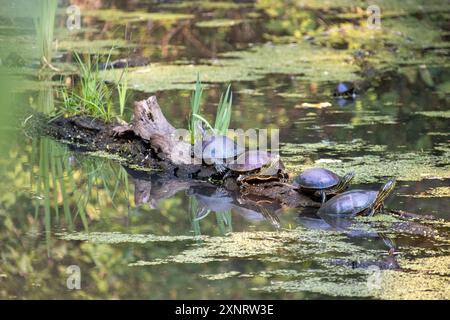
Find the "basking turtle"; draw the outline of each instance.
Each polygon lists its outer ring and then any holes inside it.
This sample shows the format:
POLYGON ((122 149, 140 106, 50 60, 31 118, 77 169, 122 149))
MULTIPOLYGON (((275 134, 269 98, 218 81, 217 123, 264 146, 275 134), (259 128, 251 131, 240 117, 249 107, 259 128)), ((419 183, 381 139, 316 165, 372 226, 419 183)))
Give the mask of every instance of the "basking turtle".
POLYGON ((262 150, 250 150, 237 157, 237 159, 225 165, 230 171, 230 173, 235 173, 239 175, 237 181, 241 183, 246 183, 250 184, 254 183, 285 180, 287 177, 284 166, 279 156, 262 150))
POLYGON ((334 195, 340 193, 346 189, 352 180, 354 176, 354 172, 350 172, 342 177, 327 169, 321 168, 312 168, 304 171, 298 176, 294 180, 294 185, 298 186, 300 190, 306 193, 310 193, 317 197, 320 197, 323 204, 325 202, 328 195, 334 195))
POLYGON ((354 83, 346 81, 342 82, 340 82, 336 87, 333 93, 333 96, 337 97, 341 97, 354 98, 356 95, 356 91, 354 83))
POLYGON ((318 211, 318 215, 348 215, 352 216, 360 214, 371 216, 376 212, 384 210, 384 200, 391 194, 394 189, 397 181, 393 178, 388 181, 378 192, 365 190, 353 190, 345 192, 336 196, 324 203, 318 211))
POLYGON ((211 134, 207 134, 201 127, 202 136, 201 151, 197 149, 197 143, 194 149, 196 155, 201 155, 202 159, 206 164, 210 165, 214 165, 216 169, 219 173, 223 173, 226 169, 225 164, 226 164, 236 159, 236 157, 243 153, 246 150, 242 146, 238 144, 233 140, 223 135, 211 134))

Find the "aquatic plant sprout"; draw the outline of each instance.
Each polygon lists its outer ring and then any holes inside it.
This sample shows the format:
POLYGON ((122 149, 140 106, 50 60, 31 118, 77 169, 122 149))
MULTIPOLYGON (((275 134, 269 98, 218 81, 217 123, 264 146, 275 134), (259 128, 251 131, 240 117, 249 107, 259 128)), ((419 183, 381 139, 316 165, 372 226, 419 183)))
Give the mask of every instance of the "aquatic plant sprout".
POLYGON ((117 84, 117 89, 119 100, 119 107, 120 117, 123 117, 125 107, 127 98, 128 84, 128 67, 126 67, 123 72, 120 79, 117 84))
POLYGON ((232 95, 231 88, 231 84, 229 84, 225 92, 221 94, 217 109, 217 113, 215 121, 214 129, 207 119, 200 114, 201 100, 203 92, 203 87, 201 83, 199 74, 198 73, 194 91, 191 97, 191 112, 189 122, 189 128, 191 135, 191 143, 194 144, 198 132, 196 132, 198 126, 197 122, 200 121, 204 123, 210 131, 211 130, 214 134, 226 135, 228 130, 231 119, 232 95))
MULTIPOLYGON (((197 80, 195 86, 194 92, 191 97, 191 112, 189 122, 189 128, 191 135, 191 143, 192 145, 195 141, 196 133, 197 121, 201 120, 201 117, 199 120, 199 115, 201 99, 202 98, 203 88, 201 83, 199 74, 197 74, 197 80)), ((208 123, 207 120, 206 123, 208 123)))
POLYGON ((218 106, 218 109, 215 122, 215 132, 222 135, 226 135, 228 130, 231 119, 232 96, 231 88, 231 84, 229 84, 224 95, 222 92, 218 106))

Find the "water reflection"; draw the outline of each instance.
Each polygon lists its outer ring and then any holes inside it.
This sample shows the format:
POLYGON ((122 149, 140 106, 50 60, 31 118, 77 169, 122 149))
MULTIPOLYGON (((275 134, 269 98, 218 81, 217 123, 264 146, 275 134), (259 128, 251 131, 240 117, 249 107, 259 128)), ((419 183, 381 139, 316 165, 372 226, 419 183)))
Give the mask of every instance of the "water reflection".
POLYGON ((200 181, 185 180, 157 173, 147 174, 131 170, 127 170, 133 178, 135 190, 134 199, 136 205, 140 206, 145 204, 155 210, 164 199, 169 199, 182 191, 188 196, 189 212, 194 235, 201 235, 200 229, 201 221, 210 215, 215 215, 220 231, 224 235, 232 231, 232 214, 238 214, 246 220, 250 222, 258 222, 265 221, 275 228, 280 228, 280 222, 276 212, 282 207, 275 202, 264 199, 255 200, 245 198, 238 192, 229 191, 223 188, 212 185, 206 182, 200 181))

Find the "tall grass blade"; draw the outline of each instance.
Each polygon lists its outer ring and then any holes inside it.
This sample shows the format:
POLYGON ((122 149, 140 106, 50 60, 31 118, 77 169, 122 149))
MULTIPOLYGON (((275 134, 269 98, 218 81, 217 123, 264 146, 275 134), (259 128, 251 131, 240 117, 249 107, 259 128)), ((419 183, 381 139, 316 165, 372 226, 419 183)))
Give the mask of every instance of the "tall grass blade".
POLYGON ((119 100, 119 111, 120 117, 123 117, 126 103, 127 99, 128 83, 128 67, 126 67, 123 72, 119 81, 117 85, 118 96, 119 100))
POLYGON ((50 157, 50 168, 52 179, 53 199, 55 214, 57 223, 59 220, 59 213, 58 196, 57 181, 56 160, 55 158, 56 154, 54 148, 51 148, 51 152, 49 153, 50 157))
POLYGON ((199 206, 197 201, 194 196, 190 196, 189 199, 189 205, 188 203, 189 209, 189 215, 192 227, 192 230, 195 236, 201 236, 200 221, 195 218, 197 218, 197 214, 199 210, 199 206))
POLYGON ((231 88, 231 84, 229 84, 225 93, 225 94, 222 93, 219 101, 216 118, 214 128, 217 133, 222 135, 226 135, 228 130, 231 119, 232 95, 231 88))
POLYGON ((202 97, 203 91, 203 87, 200 81, 200 77, 198 73, 194 92, 191 96, 191 112, 189 122, 189 128, 191 135, 191 143, 194 144, 195 142, 195 138, 197 135, 197 128, 196 123, 198 120, 196 116, 199 116, 202 97))

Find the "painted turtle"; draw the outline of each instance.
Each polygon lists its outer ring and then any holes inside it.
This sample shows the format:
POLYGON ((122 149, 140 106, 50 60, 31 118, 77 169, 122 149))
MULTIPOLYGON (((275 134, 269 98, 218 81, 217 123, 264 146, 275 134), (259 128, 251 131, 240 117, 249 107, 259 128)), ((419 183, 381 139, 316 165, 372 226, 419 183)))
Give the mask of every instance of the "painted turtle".
POLYGON ((230 171, 230 172, 239 174, 237 181, 241 183, 253 183, 286 180, 287 176, 284 166, 279 156, 262 150, 250 150, 237 157, 237 159, 225 165, 230 171))
POLYGON ((319 215, 350 215, 352 216, 360 214, 364 214, 371 216, 376 212, 384 210, 384 200, 391 194, 394 189, 397 181, 393 178, 388 181, 378 192, 365 190, 353 190, 345 192, 334 197, 322 205, 318 212, 319 215))
POLYGON ((340 82, 336 87, 334 91, 333 96, 338 97, 350 97, 354 98, 356 96, 356 92, 355 88, 354 83, 346 81, 342 82, 340 82))
POLYGON ((298 176, 294 180, 294 185, 298 186, 300 190, 306 193, 311 193, 315 196, 320 197, 323 203, 326 201, 327 195, 333 195, 341 192, 345 190, 348 186, 354 176, 354 172, 348 172, 345 176, 341 177, 336 174, 328 169, 320 168, 312 168, 304 171, 298 176))
POLYGON ((195 144, 194 149, 195 155, 201 155, 202 159, 206 164, 215 166, 216 170, 220 173, 224 172, 226 169, 225 164, 234 160, 241 154, 245 151, 245 148, 240 145, 233 140, 223 135, 212 134, 208 134, 204 131, 202 127, 199 127, 202 133, 202 143, 200 144, 195 144), (198 147, 200 145, 201 147, 201 152, 198 147))

